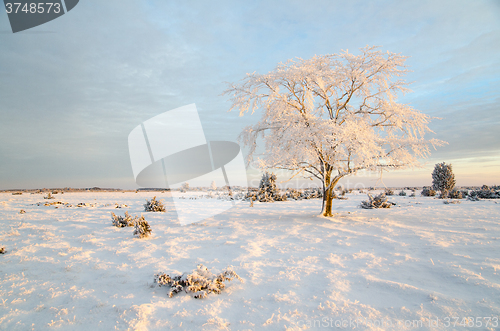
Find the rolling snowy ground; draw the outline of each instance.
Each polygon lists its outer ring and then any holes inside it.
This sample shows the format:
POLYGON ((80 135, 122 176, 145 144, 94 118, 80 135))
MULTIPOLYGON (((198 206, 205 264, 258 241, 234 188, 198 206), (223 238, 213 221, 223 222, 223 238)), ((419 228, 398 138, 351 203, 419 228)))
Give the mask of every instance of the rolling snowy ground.
POLYGON ((500 205, 494 199, 445 205, 441 200, 427 197, 390 197, 397 205, 390 209, 368 210, 356 208, 367 195, 355 193, 347 194, 348 200, 334 200, 335 218, 318 217, 321 200, 309 200, 250 204, 245 202, 222 214, 198 224, 180 226, 171 202, 166 203, 167 213, 144 213, 142 204, 154 195, 165 199, 167 194, 147 192, 133 193, 68 193, 55 195, 55 200, 44 200, 41 194, 0 194, 0 246, 6 246, 7 253, 0 256, 0 330, 114 330, 217 329, 240 330, 328 329, 385 330, 440 330, 463 329, 464 317, 475 317, 473 324, 466 325, 468 329, 496 330, 500 311, 500 205), (206 299, 195 299, 184 292, 168 299, 167 288, 153 285, 154 274, 161 271, 176 274, 193 270, 200 262, 213 271, 219 271, 230 265, 246 282, 231 281, 220 295, 210 294, 206 299), (110 212, 122 215, 126 210, 133 215, 144 214, 154 231, 149 239, 137 239, 132 236, 133 228, 116 228, 111 224, 110 212), (46 202, 69 202, 73 207, 42 206, 46 202), (121 209, 114 209, 115 203, 129 205, 121 209), (86 202, 87 206, 75 207, 86 202))

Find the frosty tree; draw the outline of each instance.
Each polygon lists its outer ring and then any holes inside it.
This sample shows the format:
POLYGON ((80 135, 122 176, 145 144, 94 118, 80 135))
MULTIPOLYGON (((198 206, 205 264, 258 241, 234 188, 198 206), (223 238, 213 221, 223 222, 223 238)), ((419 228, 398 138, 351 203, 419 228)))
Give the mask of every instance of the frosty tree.
POLYGON ((452 171, 452 165, 450 164, 447 165, 444 161, 443 163, 436 164, 432 176, 433 181, 432 184, 432 188, 437 191, 439 190, 441 192, 440 197, 445 199, 454 187, 456 182, 454 175, 452 171))
POLYGON ((189 184, 190 183, 187 182, 183 183, 180 189, 180 192, 184 192, 183 193, 187 192, 190 188, 189 184))
POLYGON ((323 188, 323 215, 332 216, 333 190, 341 178, 363 170, 386 170, 417 166, 419 158, 429 156, 429 146, 442 144, 437 140, 424 140, 424 134, 431 131, 428 127, 430 117, 405 104, 397 103, 397 95, 409 91, 407 82, 399 78, 406 73, 405 56, 388 52, 384 53, 374 47, 361 48, 361 55, 354 55, 344 51, 339 54, 316 56, 310 59, 296 59, 281 63, 272 71, 266 74, 249 73, 240 83, 231 85, 224 93, 230 96, 232 104, 231 109, 239 109, 240 116, 249 111, 262 110, 262 117, 257 124, 246 127, 239 138, 250 150, 247 162, 253 161, 259 136, 265 141, 265 151, 259 157, 262 168, 291 170, 292 176, 299 175, 320 180, 323 188))
POLYGON ((217 190, 217 186, 215 181, 212 181, 211 186, 212 187, 210 187, 212 191, 216 191, 217 190))
POLYGON ((277 176, 273 173, 265 172, 262 176, 259 186, 259 189, 257 193, 257 198, 262 202, 270 202, 278 200, 281 200, 280 197, 279 191, 276 185, 277 176))

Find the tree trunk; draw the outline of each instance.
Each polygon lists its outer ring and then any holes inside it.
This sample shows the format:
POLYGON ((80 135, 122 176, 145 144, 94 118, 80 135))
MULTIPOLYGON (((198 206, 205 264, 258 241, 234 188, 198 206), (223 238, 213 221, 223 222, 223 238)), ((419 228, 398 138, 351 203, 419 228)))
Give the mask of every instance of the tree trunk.
POLYGON ((332 213, 332 207, 334 195, 334 189, 341 177, 336 177, 332 179, 331 178, 331 171, 328 171, 325 180, 325 187, 329 187, 325 191, 323 198, 323 211, 322 215, 326 217, 330 217, 333 216, 332 213))
POLYGON ((332 208, 333 198, 332 193, 330 188, 326 193, 324 199, 325 197, 325 205, 323 213, 323 216, 327 217, 331 217, 332 215, 332 208))

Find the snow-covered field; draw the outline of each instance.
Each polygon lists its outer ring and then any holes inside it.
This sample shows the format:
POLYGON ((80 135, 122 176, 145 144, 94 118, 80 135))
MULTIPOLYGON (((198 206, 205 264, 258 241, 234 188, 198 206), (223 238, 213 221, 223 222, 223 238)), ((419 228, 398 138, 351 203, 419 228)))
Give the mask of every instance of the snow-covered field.
POLYGON ((348 200, 334 200, 335 218, 318 217, 321 200, 309 200, 250 204, 245 202, 203 223, 180 226, 171 202, 167 202, 167 213, 143 213, 143 203, 154 196, 165 199, 168 193, 89 193, 59 193, 54 200, 44 200, 42 194, 0 194, 0 246, 5 246, 8 252, 0 257, 0 330, 116 330, 215 329, 244 330, 324 329, 389 330, 442 330, 463 329, 464 317, 475 317, 472 325, 468 322, 467 329, 496 330, 500 311, 500 205, 493 200, 473 202, 462 200, 460 204, 443 204, 442 200, 426 197, 389 197, 398 205, 390 209, 368 210, 356 208, 367 195, 357 193, 347 194, 348 200), (230 265, 246 282, 231 281, 220 295, 211 294, 205 299, 194 299, 184 292, 168 299, 167 288, 153 286, 154 274, 161 271, 175 274, 193 270, 200 262, 213 271, 219 271, 230 265), (149 239, 137 239, 132 236, 133 228, 112 227, 110 212, 122 214, 127 211, 133 215, 144 214, 154 233, 149 239), (56 201, 70 202, 74 207, 37 206, 33 204, 56 201), (128 208, 114 209, 114 203, 127 204, 128 208), (91 204, 83 207, 75 207, 80 202, 91 204))

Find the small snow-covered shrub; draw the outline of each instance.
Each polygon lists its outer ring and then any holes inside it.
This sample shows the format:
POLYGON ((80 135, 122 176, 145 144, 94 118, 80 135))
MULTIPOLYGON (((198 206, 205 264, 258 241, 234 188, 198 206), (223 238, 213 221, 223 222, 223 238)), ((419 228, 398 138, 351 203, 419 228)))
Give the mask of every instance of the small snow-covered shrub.
POLYGON ((422 196, 434 196, 436 195, 436 191, 432 189, 429 187, 423 187, 423 189, 421 193, 422 196))
POLYGON ((23 209, 22 209, 18 212, 21 214, 25 214, 27 212, 23 209))
POLYGON ((112 214, 112 222, 114 226, 119 227, 130 227, 134 226, 137 219, 137 216, 133 218, 132 218, 131 214, 130 216, 126 210, 125 215, 125 216, 116 215, 112 211, 111 216, 112 214))
POLYGON ((412 192, 409 197, 416 197, 416 191, 414 190, 412 190, 412 192))
POLYGON ((278 188, 277 189, 276 182, 277 178, 275 174, 267 172, 265 172, 262 176, 257 193, 255 198, 261 202, 268 202, 281 201, 281 195, 278 188))
POLYGON ((156 196, 154 196, 153 199, 149 200, 146 200, 146 204, 144 204, 145 211, 152 212, 165 212, 166 210, 161 200, 156 200, 156 196))
POLYGON ((456 189, 452 189, 448 194, 448 198, 455 199, 462 199, 463 197, 462 192, 456 189))
POLYGON ((22 192, 13 192, 12 195, 22 195, 22 192))
POLYGON ((172 297, 179 292, 184 291, 187 293, 194 293, 193 297, 198 299, 207 297, 209 293, 220 294, 225 287, 224 282, 233 280, 235 278, 243 282, 243 279, 238 275, 229 267, 222 272, 216 275, 209 271, 208 268, 201 264, 199 264, 196 270, 194 270, 189 274, 184 273, 184 274, 172 277, 170 275, 163 273, 155 274, 154 281, 159 286, 169 286, 170 290, 167 296, 172 297))
POLYGON ((139 238, 141 238, 148 237, 151 233, 152 231, 150 227, 148 222, 145 220, 144 216, 141 216, 135 223, 135 229, 133 235, 139 238))
POLYGON ((299 191, 295 189, 290 189, 292 188, 288 189, 287 190, 285 194, 286 194, 287 198, 296 200, 300 200, 302 197, 302 193, 299 191))
POLYGON ((478 190, 473 190, 469 193, 469 197, 471 197, 471 200, 480 199, 499 199, 500 197, 500 191, 492 189, 485 185, 480 189, 478 190))
POLYGON ((448 164, 442 163, 436 164, 432 176, 433 181, 432 184, 432 188, 437 191, 441 191, 440 198, 447 198, 448 194, 454 187, 456 183, 454 175, 452 171, 452 165, 448 164))
POLYGON ((50 192, 47 194, 48 195, 43 198, 45 199, 55 199, 50 192))
POLYGON ((7 252, 5 247, 0 247, 0 254, 5 254, 7 252))
POLYGON ((369 200, 363 201, 361 202, 360 207, 365 209, 382 208, 389 208, 394 205, 396 204, 388 201, 388 199, 384 193, 382 193, 374 197, 370 194, 368 193, 369 200))
POLYGON ((181 194, 182 193, 185 193, 190 189, 189 184, 190 183, 186 182, 184 183, 183 183, 180 189, 181 194))
POLYGON ((458 200, 444 200, 443 203, 446 204, 459 204, 462 203, 458 200))
POLYGON ((402 190, 397 194, 400 196, 407 196, 407 193, 403 190, 402 190))
POLYGON ((303 193, 303 199, 312 199, 321 198, 323 197, 323 193, 322 189, 316 188, 312 188, 310 189, 306 189, 303 193))
POLYGON ((392 196, 394 195, 394 191, 392 189, 388 188, 386 188, 384 194, 387 196, 392 196))

